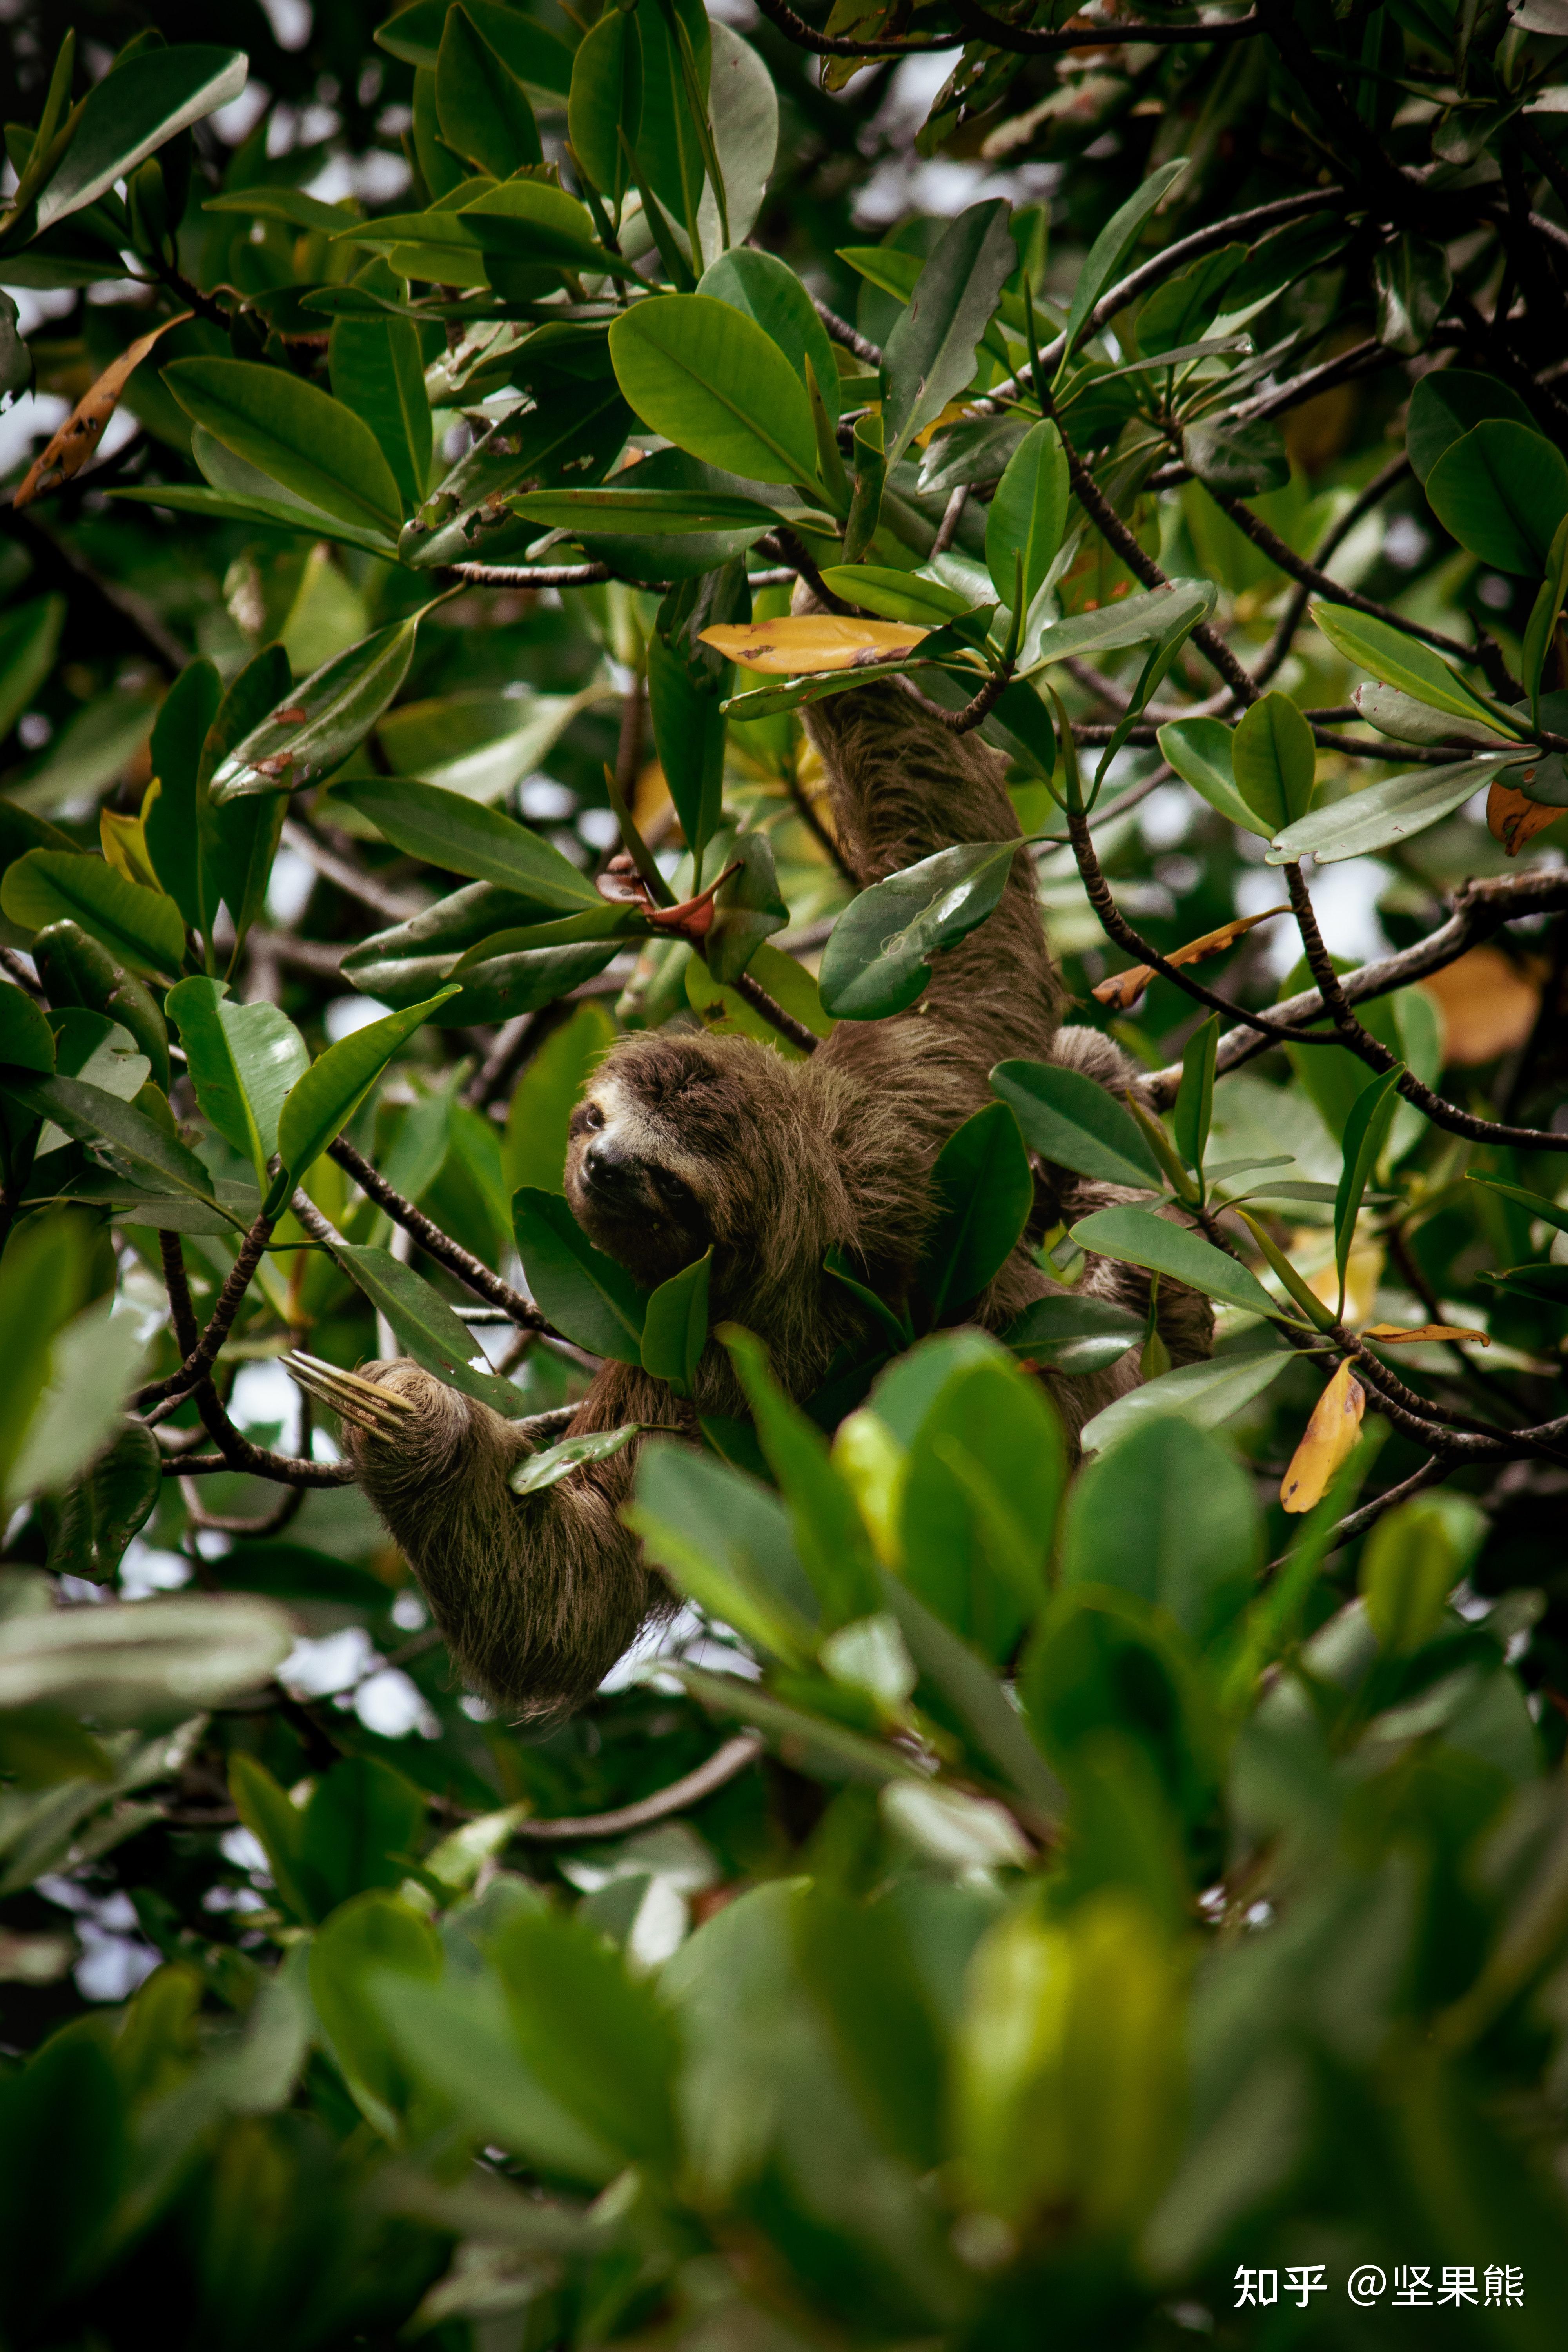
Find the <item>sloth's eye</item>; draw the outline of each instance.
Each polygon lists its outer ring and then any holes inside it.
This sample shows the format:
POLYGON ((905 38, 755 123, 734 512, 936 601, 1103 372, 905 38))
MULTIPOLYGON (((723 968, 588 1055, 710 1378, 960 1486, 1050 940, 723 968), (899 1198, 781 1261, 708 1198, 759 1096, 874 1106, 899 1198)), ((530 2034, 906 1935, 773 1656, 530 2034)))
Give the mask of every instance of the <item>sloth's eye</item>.
POLYGON ((666 1203, 675 1209, 692 1203, 693 1197, 689 1187, 673 1172, 660 1166, 654 1166, 650 1171, 653 1183, 666 1203))
POLYGON ((585 1128, 591 1131, 598 1130, 605 1126, 604 1113, 595 1106, 590 1103, 585 1109, 584 1122, 585 1128))

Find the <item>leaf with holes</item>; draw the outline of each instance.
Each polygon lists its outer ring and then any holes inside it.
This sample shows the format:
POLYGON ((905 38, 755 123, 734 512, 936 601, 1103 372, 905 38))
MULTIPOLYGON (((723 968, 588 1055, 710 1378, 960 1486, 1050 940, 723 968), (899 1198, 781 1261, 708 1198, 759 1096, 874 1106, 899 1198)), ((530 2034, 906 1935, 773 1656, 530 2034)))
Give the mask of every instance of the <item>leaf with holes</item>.
POLYGON ((400 689, 411 661, 423 609, 347 648, 292 690, 284 707, 271 712, 229 751, 210 780, 210 793, 217 804, 261 793, 297 790, 331 773, 363 741, 400 689))

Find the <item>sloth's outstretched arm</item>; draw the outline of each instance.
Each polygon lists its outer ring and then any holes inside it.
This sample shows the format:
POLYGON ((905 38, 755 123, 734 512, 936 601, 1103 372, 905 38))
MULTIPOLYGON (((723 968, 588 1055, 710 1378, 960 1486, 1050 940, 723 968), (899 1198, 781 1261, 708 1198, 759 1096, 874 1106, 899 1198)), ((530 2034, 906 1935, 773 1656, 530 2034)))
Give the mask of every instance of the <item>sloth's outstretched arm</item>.
MULTIPOLYGON (((674 1607, 668 1586, 642 1565, 637 1543, 619 1517, 631 1487, 637 1442, 603 1463, 580 1469, 535 1496, 518 1496, 509 1488, 508 1476, 531 1449, 518 1427, 405 1360, 366 1366, 367 1376, 411 1399, 420 1409, 411 1430, 390 1443, 345 1424, 344 1436, 364 1492, 410 1562, 463 1682, 511 1716, 548 1717, 584 1704, 647 1618, 674 1607)), ((618 1366, 595 1381, 573 1425, 574 1433, 630 1421, 667 1420, 668 1393, 618 1366)))

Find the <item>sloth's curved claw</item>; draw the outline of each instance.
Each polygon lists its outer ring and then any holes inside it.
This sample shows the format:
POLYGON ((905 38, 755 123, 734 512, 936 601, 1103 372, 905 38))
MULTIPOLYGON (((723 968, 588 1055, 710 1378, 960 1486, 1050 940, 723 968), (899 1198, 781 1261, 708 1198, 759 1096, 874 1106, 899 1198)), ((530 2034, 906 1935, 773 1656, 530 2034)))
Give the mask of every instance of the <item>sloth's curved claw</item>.
POLYGON ((307 1394, 365 1433, 387 1438, 402 1434, 416 1410, 408 1400, 390 1389, 300 1350, 289 1350, 280 1360, 286 1370, 307 1394))

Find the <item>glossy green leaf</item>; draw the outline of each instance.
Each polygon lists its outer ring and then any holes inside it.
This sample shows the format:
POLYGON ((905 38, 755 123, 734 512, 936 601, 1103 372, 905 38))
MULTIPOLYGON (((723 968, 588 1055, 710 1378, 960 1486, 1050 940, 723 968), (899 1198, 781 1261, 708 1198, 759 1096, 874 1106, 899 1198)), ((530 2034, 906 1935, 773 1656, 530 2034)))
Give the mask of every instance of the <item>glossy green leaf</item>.
POLYGON ((1017 268, 1017 255, 1008 224, 1008 206, 991 199, 970 206, 949 224, 933 249, 911 297, 895 324, 884 348, 883 456, 890 470, 914 437, 968 384, 974 371, 976 348, 999 302, 1004 284, 1017 268))
POLYGON ((332 1764, 320 1778, 304 1808, 298 1851, 298 1873, 315 1919, 324 1921, 338 1906, 370 1889, 395 1889, 406 1875, 403 1861, 419 1845, 426 1810, 420 1790, 387 1763, 374 1758, 350 1755, 332 1764))
POLYGON ((296 1181, 302 1180, 316 1159, 341 1132, 398 1049, 455 991, 447 989, 424 1002, 362 1027, 326 1049, 292 1087, 284 1101, 279 1122, 278 1147, 286 1170, 296 1181))
POLYGON ((245 360, 192 358, 174 362, 163 371, 163 381, 185 412, 220 444, 310 504, 349 523, 395 541, 403 513, 396 481, 370 425, 323 390, 284 370, 245 360))
POLYGON ((623 394, 644 423, 694 456, 748 479, 811 484, 816 474, 816 438, 805 387, 778 346, 750 317, 721 301, 696 293, 665 296, 641 302, 617 318, 610 331, 610 351, 623 394))
POLYGON ((394 845, 436 866, 492 884, 543 909, 592 909, 604 905, 591 881, 557 849, 522 824, 461 793, 409 777, 356 777, 334 786, 334 797, 369 818, 394 845))
POLYGON ((931 1182, 935 1215, 916 1278, 934 1320, 973 1302, 1005 1265, 1019 1240, 1034 1204, 1034 1182, 1027 1151, 1013 1110, 1005 1100, 985 1106, 960 1126, 943 1145, 931 1169, 931 1182))
POLYGON ((821 576, 832 593, 881 618, 936 628, 975 609, 972 598, 919 573, 900 572, 863 563, 826 566, 821 576))
POLYGON ((271 712, 234 746, 210 778, 211 796, 218 803, 256 793, 296 789, 322 781, 361 743, 401 688, 413 656, 422 611, 384 628, 342 652, 291 690, 289 702, 271 712))
POLYGON ((291 1020, 277 1006, 268 1003, 241 1003, 230 1000, 226 982, 204 977, 184 980, 166 999, 169 1014, 178 1024, 192 1084, 201 1110, 230 1144, 251 1160, 261 1191, 268 1190, 268 1160, 278 1149, 278 1125, 284 1097, 310 1066, 309 1051, 291 1020))
POLYGON ((1183 1073, 1173 1116, 1173 1128, 1177 1147, 1189 1169, 1202 1171, 1212 1118, 1219 1025, 1217 1013, 1194 1031, 1183 1054, 1183 1073))
POLYGON ((9 1066, 46 1075, 52 1075, 56 1065, 55 1038, 47 1020, 37 1003, 19 987, 8 982, 0 986, 0 1066, 9 1066))
POLYGON ((1079 1378, 1110 1368, 1142 1339, 1145 1319, 1111 1301, 1067 1294, 1036 1299, 1000 1336, 1003 1344, 1024 1361, 1079 1378))
POLYGON ((1544 570, 1555 533, 1568 513, 1568 459, 1537 429, 1509 420, 1490 419, 1479 424, 1450 445, 1434 465, 1426 483, 1427 500, 1445 529, 1482 562, 1505 572, 1538 574, 1544 570))
POLYGON ((1275 837, 1267 855, 1268 864, 1295 862, 1310 854, 1324 864, 1378 851, 1408 838, 1449 815, 1498 778, 1505 763, 1496 757, 1416 771, 1365 788, 1345 799, 1312 811, 1275 837))
POLYGON ((529 1455, 510 1473, 508 1483, 512 1492, 522 1496, 544 1491, 580 1468, 609 1459, 644 1433, 645 1424, 630 1422, 612 1429, 595 1431, 558 1442, 529 1455))
POLYGON ((1346 658, 1376 677, 1440 711, 1496 727, 1500 713, 1463 683, 1439 656, 1389 624, 1342 606, 1320 603, 1311 608, 1316 626, 1346 658))
POLYGON ((998 1064, 990 1074, 993 1090, 1013 1111, 1028 1147, 1042 1159, 1078 1173, 1117 1184, 1162 1189, 1163 1179, 1143 1136, 1127 1109, 1104 1087, 1082 1073, 1051 1065, 1016 1060, 998 1064))
MULTIPOLYGON (((591 216, 585 207, 559 186, 544 179, 508 179, 487 188, 466 203, 456 219, 486 257, 549 269, 552 272, 586 270, 620 277, 631 275, 626 265, 596 241, 591 216)), ((426 215, 428 221, 441 222, 442 215, 426 215)))
POLYGON ((1237 424, 1223 414, 1196 420, 1183 430, 1181 445, 1184 461, 1197 478, 1221 494, 1246 499, 1287 487, 1290 477, 1289 462, 1281 429, 1269 419, 1237 424))
POLYGON ((818 1601, 796 1555, 786 1507, 773 1490, 708 1455, 657 1440, 645 1447, 637 1464, 636 1498, 626 1516, 652 1559, 696 1603, 792 1667, 805 1664, 814 1647, 818 1601))
POLYGON ((574 1219, 563 1197, 526 1184, 512 1196, 513 1230, 530 1295, 555 1328, 595 1354, 640 1367, 647 1296, 620 1265, 593 1246, 574 1219))
MULTIPOLYGON (((393 474, 404 512, 412 512, 426 496, 432 460, 432 424, 417 328, 403 318, 337 318, 332 323, 328 351, 332 395, 370 427, 393 474)), ((384 283, 389 290, 397 283, 387 271, 384 283)), ((384 268, 376 262, 372 273, 384 268)))
POLYGON ((40 232, 81 211, 133 171, 138 163, 181 131, 236 99, 245 87, 248 59, 238 50, 188 43, 152 47, 124 61, 89 91, 75 134, 62 161, 38 198, 37 226, 40 232))
POLYGON ((195 801, 201 856, 201 887, 211 930, 220 899, 226 903, 240 938, 261 908, 288 803, 284 792, 261 793, 220 806, 209 791, 214 774, 237 745, 266 722, 272 709, 288 707, 290 676, 289 661, 281 645, 273 644, 258 654, 231 682, 201 747, 195 801))
POLYGON ((1568 1208, 1543 1195, 1473 1171, 1467 1171, 1467 1181, 1479 1185, 1526 1210, 1532 1218, 1538 1218, 1558 1230, 1568 1234, 1568 1208))
POLYGON ((1395 1088, 1405 1071, 1403 1063, 1396 1063, 1390 1070, 1373 1076, 1357 1095, 1344 1127, 1342 1144, 1342 1170, 1336 1195, 1334 1216, 1334 1251, 1340 1286, 1340 1313, 1342 1308, 1347 1267, 1355 1235, 1357 1219, 1365 1188, 1383 1150, 1397 1102, 1395 1088))
POLYGON ((74 921, 132 968, 142 972, 178 973, 184 958, 184 927, 174 898, 131 882, 100 858, 34 849, 10 866, 0 882, 0 907, 12 922, 31 932, 63 920, 74 921))
POLYGON ((1532 725, 1540 723, 1539 708, 1541 681, 1546 656, 1568 596, 1568 515, 1558 525, 1544 566, 1544 578, 1535 598, 1524 636, 1522 678, 1531 705, 1532 725))
POLYGON ((745 533, 748 542, 779 524, 777 510, 754 499, 700 490, 643 488, 634 486, 580 489, 563 488, 526 493, 510 501, 514 511, 545 529, 565 529, 578 534, 671 537, 710 532, 745 533))
MULTIPOLYGON (((150 1517, 162 1491, 161 1456, 154 1433, 137 1419, 123 1418, 106 1446, 53 1501, 50 1509, 48 1566, 51 1573, 74 1575, 96 1583, 105 1582, 115 1571, 130 1542, 150 1517)), ((79 1412, 83 1400, 73 1398, 73 1410, 79 1412)))
POLYGON ((1161 639, 1189 627, 1213 609, 1217 593, 1211 583, 1175 579, 1169 585, 1150 591, 1134 592, 1096 610, 1088 611, 1046 627, 1037 639, 1026 642, 1023 673, 1025 677, 1058 661, 1161 639))
POLYGON ((788 1506, 797 1554, 820 1603, 824 1629, 832 1631, 879 1607, 876 1567, 868 1534, 848 1486, 830 1460, 823 1434, 785 1396, 773 1377, 762 1342, 738 1326, 721 1325, 719 1334, 731 1355, 751 1408, 760 1444, 788 1506))
POLYGON ((990 1666, 900 1580, 883 1571, 882 1590, 888 1612, 896 1619, 916 1666, 956 1710, 970 1743, 1040 1817, 1047 1820, 1059 1815, 1065 1805, 1064 1792, 1026 1730, 1019 1715, 990 1666))
POLYGON ((103 1017, 130 1034, 147 1063, 155 1083, 166 1091, 171 1075, 166 1022, 150 988, 75 923, 67 921, 47 927, 34 938, 33 957, 48 1002, 57 1017, 74 1005, 103 1017))
POLYGON ((605 201, 618 210, 627 187, 626 148, 637 146, 642 110, 641 52, 633 12, 616 9, 606 12, 587 32, 573 57, 567 114, 569 137, 574 152, 605 201))
POLYGON ((374 1889, 354 1895, 331 1913, 309 1945, 308 1964, 310 2007, 351 2094, 371 2127, 394 2143, 401 2137, 401 2119, 416 2095, 415 2084, 381 2021, 374 1993, 384 1979, 432 1986, 441 1975, 443 1954, 438 1931, 428 1918, 387 1891, 374 1889))
POLYGON ((708 1338, 709 1293, 712 1248, 651 1292, 647 1299, 641 1339, 641 1365, 652 1377, 665 1381, 678 1397, 689 1397, 708 1338))
POLYGON ((1460 718, 1436 709, 1393 687, 1372 684, 1356 687, 1351 698, 1363 719, 1384 735, 1397 741, 1427 745, 1469 743, 1487 748, 1504 748, 1510 740, 1493 726, 1474 719, 1460 718))
POLYGON ((1294 1359, 1289 1350, 1276 1348, 1256 1353, 1230 1354, 1186 1364, 1147 1381, 1107 1406, 1084 1424, 1080 1439, 1086 1452, 1094 1452, 1112 1444, 1149 1421, 1175 1415, 1203 1429, 1221 1427, 1271 1386, 1294 1359))
POLYGON ((809 294, 793 269, 776 256, 750 247, 737 246, 712 263, 699 282, 697 293, 725 303, 751 319, 784 353, 804 386, 808 359, 831 421, 837 422, 840 402, 839 380, 832 344, 809 294))
MULTIPOLYGON (((563 99, 569 89, 573 61, 573 51, 554 34, 525 14, 499 0, 465 0, 466 11, 480 34, 520 80, 545 94, 563 99)), ((394 14, 374 33, 375 44, 392 56, 428 71, 435 71, 447 16, 448 0, 417 0, 394 14)))
POLYGON ((1112 281, 1143 224, 1186 167, 1186 158, 1176 158, 1159 166, 1146 177, 1136 192, 1117 210, 1095 239, 1079 270, 1064 329, 1062 362, 1058 373, 1058 382, 1067 368, 1080 332, 1092 310, 1112 281))
POLYGON ((762 944, 771 935, 788 927, 790 910, 779 892, 771 838, 763 829, 752 826, 736 838, 728 863, 736 867, 721 884, 714 901, 714 917, 703 945, 703 959, 712 982, 721 987, 734 983, 753 961, 762 944))
POLYGON ((1016 566, 1021 558, 1023 568, 1022 610, 1026 614, 1058 554, 1066 521, 1069 492, 1068 469, 1058 430, 1047 420, 1034 426, 1009 460, 986 515, 985 560, 999 602, 1011 606, 1016 593, 1016 566))
POLYGON ((1277 835, 1307 814, 1312 796, 1317 752, 1310 727, 1290 698, 1274 690, 1246 709, 1232 737, 1233 769, 1237 791, 1268 835, 1277 835))
POLYGON ((862 891, 837 922, 823 955, 819 981, 824 1008, 836 1019, 877 1020, 906 1010, 922 993, 930 977, 931 957, 975 930, 1000 903, 1017 843, 964 844, 938 853, 862 891))
POLYGON ((460 5, 448 9, 436 68, 436 99, 442 140, 478 171, 504 181, 517 168, 543 161, 538 126, 523 86, 480 35, 467 10, 460 5))
POLYGON ((1247 1312, 1276 1318, 1281 1309, 1246 1267, 1189 1229, 1142 1207, 1120 1206, 1096 1212, 1071 1227, 1072 1237, 1082 1249, 1159 1274, 1247 1312))
POLYGON ((152 734, 151 764, 160 787, 145 819, 145 841, 155 872, 190 926, 205 935, 215 908, 208 908, 203 900, 197 789, 203 745, 218 712, 223 692, 216 667, 203 658, 184 668, 160 707, 152 734))
POLYGON ((1517 393, 1498 375, 1455 368, 1430 371, 1420 378, 1411 395, 1406 425, 1406 446, 1412 468, 1424 485, 1446 450, 1479 423, 1500 419, 1533 428, 1532 414, 1517 393))
POLYGON ((506 1418, 517 1418, 525 1402, 510 1381, 493 1373, 481 1345, 430 1283, 384 1248, 343 1244, 332 1246, 332 1257, 393 1328, 399 1342, 424 1369, 463 1393, 479 1399, 506 1418))
POLYGON ((199 1159, 144 1113, 99 1087, 68 1076, 22 1077, 11 1072, 4 1078, 4 1090, 37 1117, 51 1118, 73 1139, 90 1144, 104 1141, 132 1168, 138 1179, 166 1193, 171 1184, 177 1192, 210 1202, 215 1195, 212 1180, 199 1159))

